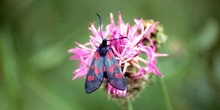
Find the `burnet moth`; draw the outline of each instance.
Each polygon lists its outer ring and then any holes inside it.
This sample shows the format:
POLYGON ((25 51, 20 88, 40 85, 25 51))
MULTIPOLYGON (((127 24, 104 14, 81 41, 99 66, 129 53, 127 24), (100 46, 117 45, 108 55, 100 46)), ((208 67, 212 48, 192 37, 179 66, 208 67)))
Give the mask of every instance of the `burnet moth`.
MULTIPOLYGON (((93 92, 99 88, 104 80, 105 79, 115 88, 119 89, 120 90, 125 90, 126 88, 126 82, 125 78, 117 61, 110 48, 107 44, 107 41, 117 40, 118 39, 114 39, 106 40, 108 39, 103 39, 102 35, 101 31, 101 19, 100 15, 96 13, 97 16, 99 17, 100 29, 101 36, 103 40, 102 41, 102 42, 95 52, 93 56, 93 58, 87 74, 86 76, 85 83, 85 92, 88 93, 88 94, 93 92)), ((119 39, 126 38, 124 37, 120 37, 122 38, 117 38, 119 39)))

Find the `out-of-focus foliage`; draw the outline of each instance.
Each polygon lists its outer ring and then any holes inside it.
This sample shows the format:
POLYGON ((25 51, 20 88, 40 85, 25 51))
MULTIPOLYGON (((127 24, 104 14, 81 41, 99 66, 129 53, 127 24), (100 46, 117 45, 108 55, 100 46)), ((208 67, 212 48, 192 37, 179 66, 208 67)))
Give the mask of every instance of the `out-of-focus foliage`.
MULTIPOLYGON (((108 110, 119 109, 118 104, 113 101, 109 101, 105 93, 100 89, 88 96, 84 91, 84 83, 83 78, 72 81, 72 71, 77 68, 77 62, 73 62, 67 59, 70 55, 67 52, 68 49, 75 47, 74 40, 82 43, 88 41, 90 33, 88 27, 90 23, 98 20, 94 13, 99 13, 102 17, 104 26, 109 22, 109 13, 113 12, 116 20, 117 18, 117 12, 121 11, 124 21, 129 22, 133 25, 133 18, 153 19, 160 22, 164 27, 166 33, 169 37, 166 44, 161 48, 160 52, 169 54, 169 57, 161 58, 158 61, 159 68, 165 76, 164 78, 170 98, 173 110, 191 110, 220 109, 220 52, 220 37, 219 30, 220 16, 219 1, 215 0, 132 0, 83 0, 79 1, 73 0, 1 0, 0 3, 0 110, 95 110, 108 110)), ((133 103, 134 110, 161 110, 165 108, 165 102, 156 76, 153 76, 153 85, 146 88, 139 97, 133 103)))

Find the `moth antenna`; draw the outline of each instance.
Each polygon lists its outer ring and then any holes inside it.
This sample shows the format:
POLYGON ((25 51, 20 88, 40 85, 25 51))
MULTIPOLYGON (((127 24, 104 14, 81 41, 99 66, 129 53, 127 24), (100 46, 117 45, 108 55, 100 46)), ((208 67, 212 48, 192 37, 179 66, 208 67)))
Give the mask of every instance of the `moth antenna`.
POLYGON ((126 37, 119 37, 121 38, 116 38, 108 40, 106 41, 111 41, 121 39, 128 38, 126 37))
POLYGON ((95 13, 98 17, 99 19, 100 31, 100 33, 103 40, 102 31, 102 23, 101 16, 99 14, 95 13))

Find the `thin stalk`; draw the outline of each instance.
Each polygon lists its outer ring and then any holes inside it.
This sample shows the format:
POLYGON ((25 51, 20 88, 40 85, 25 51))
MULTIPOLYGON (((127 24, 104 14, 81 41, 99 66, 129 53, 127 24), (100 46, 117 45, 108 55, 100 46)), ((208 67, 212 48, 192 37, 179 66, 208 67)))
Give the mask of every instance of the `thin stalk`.
MULTIPOLYGON (((7 30, 6 28, 5 33, 0 31, 0 51, 1 49, 0 55, 1 53, 0 57, 2 57, 2 71, 4 72, 0 74, 2 74, 5 87, 8 99, 9 100, 5 100, 8 104, 10 108, 8 109, 14 110, 21 109, 22 104, 20 104, 19 100, 19 86, 20 86, 18 78, 18 67, 17 63, 16 54, 14 47, 13 40, 12 36, 8 33, 10 33, 10 30, 7 30)), ((0 63, 1 65, 1 61, 0 63)))
POLYGON ((124 103, 124 110, 133 110, 132 102, 129 100, 125 100, 124 103))
POLYGON ((164 100, 165 105, 166 109, 167 110, 172 110, 172 106, 171 103, 167 89, 164 79, 165 78, 161 78, 157 77, 158 80, 160 84, 160 86, 164 100))

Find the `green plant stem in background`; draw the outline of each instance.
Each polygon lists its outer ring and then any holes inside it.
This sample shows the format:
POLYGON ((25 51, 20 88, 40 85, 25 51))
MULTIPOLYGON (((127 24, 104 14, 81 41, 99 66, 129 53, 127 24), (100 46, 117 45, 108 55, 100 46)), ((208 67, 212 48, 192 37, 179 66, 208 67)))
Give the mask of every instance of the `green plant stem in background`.
MULTIPOLYGON (((4 100, 11 106, 6 106, 7 108, 11 110, 22 109, 21 107, 22 107, 19 100, 20 100, 19 93, 19 87, 18 72, 16 53, 14 47, 13 43, 13 39, 10 35, 6 34, 6 33, 11 31, 7 30, 3 34, 0 30, 0 49, 2 53, 1 54, 3 62, 3 69, 2 67, 3 73, 3 77, 5 88, 7 93, 6 93, 8 100, 4 100)), ((3 106, 4 108, 4 105, 0 105, 3 106)))
POLYGON ((125 100, 124 103, 124 110, 133 110, 132 102, 129 100, 125 100))
POLYGON ((166 85, 164 79, 165 78, 161 78, 157 77, 157 79, 160 84, 161 91, 163 96, 166 109, 167 110, 172 110, 172 107, 169 96, 166 85))

